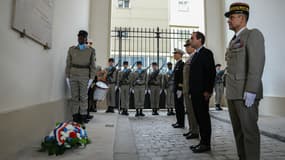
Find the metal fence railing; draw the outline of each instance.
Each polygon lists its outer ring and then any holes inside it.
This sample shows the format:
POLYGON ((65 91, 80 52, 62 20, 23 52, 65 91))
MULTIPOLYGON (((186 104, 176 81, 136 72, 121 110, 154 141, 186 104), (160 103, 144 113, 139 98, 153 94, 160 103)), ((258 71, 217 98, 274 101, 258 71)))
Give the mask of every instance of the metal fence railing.
MULTIPOLYGON (((121 68, 123 61, 128 61, 130 66, 138 61, 142 61, 144 67, 148 66, 153 62, 157 62, 160 68, 165 63, 170 62, 175 63, 172 52, 173 52, 174 48, 178 48, 184 50, 185 41, 191 37, 191 34, 195 28, 175 28, 168 29, 152 28, 132 28, 120 27, 116 27, 111 30, 111 52, 110 57, 114 58, 116 62, 114 63, 118 63, 121 68)), ((165 97, 164 92, 160 95, 160 108, 165 108, 165 97)), ((145 108, 150 108, 150 102, 149 95, 146 95, 145 102, 145 108)), ((130 96, 130 108, 134 108, 134 96, 132 93, 130 96)), ((167 70, 165 65, 162 69, 162 73, 167 70)), ((116 104, 118 105, 119 102, 117 97, 116 104)), ((183 56, 184 60, 188 57, 187 56, 183 56)), ((118 97, 118 90, 115 96, 118 97)))
POLYGON ((130 65, 133 64, 139 60, 143 62, 143 66, 148 66, 153 62, 157 62, 160 66, 168 62, 172 62, 174 65, 174 61, 172 53, 174 48, 179 48, 184 50, 184 44, 187 39, 190 38, 194 28, 182 28, 171 29, 149 28, 132 28, 120 27, 116 27, 111 30, 111 52, 110 57, 114 57, 117 62, 119 62, 119 66, 121 66, 123 61, 128 61, 130 65))

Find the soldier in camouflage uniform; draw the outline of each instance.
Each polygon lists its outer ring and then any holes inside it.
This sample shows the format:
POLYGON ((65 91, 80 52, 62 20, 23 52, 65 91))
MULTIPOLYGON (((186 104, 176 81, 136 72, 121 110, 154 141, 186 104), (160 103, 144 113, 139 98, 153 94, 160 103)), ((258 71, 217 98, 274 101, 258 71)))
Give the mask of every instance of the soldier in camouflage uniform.
POLYGON ((144 104, 145 96, 146 84, 147 74, 146 69, 142 69, 142 63, 143 62, 139 61, 137 63, 137 69, 136 71, 132 73, 132 86, 134 94, 134 102, 136 110, 136 115, 134 116, 145 116, 143 113, 144 104))
POLYGON ((152 111, 152 115, 160 115, 158 114, 159 106, 160 95, 162 80, 162 75, 158 73, 160 72, 160 71, 156 62, 154 62, 152 63, 152 67, 153 71, 149 74, 148 82, 148 86, 150 91, 150 99, 152 111))
POLYGON ((118 74, 118 81, 120 89, 120 95, 121 107, 123 111, 122 110, 122 115, 129 115, 128 111, 129 107, 130 88, 130 76, 131 70, 132 69, 128 68, 128 61, 124 61, 123 64, 123 70, 121 70, 118 74))
POLYGON ((216 69, 215 86, 214 85, 215 93, 215 106, 216 110, 221 111, 219 110, 224 110, 221 107, 221 102, 224 92, 224 72, 226 71, 222 70, 221 69, 221 64, 216 64, 216 69))
POLYGON ((108 63, 109 67, 106 68, 107 75, 106 79, 107 77, 108 88, 109 86, 108 91, 106 97, 107 98, 106 100, 108 108, 107 107, 106 113, 114 113, 114 109, 116 105, 116 91, 117 75, 118 71, 117 70, 115 65, 114 67, 114 62, 115 62, 113 58, 109 58, 108 63))
POLYGON ((174 101, 174 91, 173 93, 174 85, 174 79, 172 66, 173 66, 171 62, 168 62, 167 65, 168 70, 166 74, 164 76, 164 85, 166 92, 166 100, 167 114, 168 116, 173 115, 175 115, 174 110, 173 112, 175 104, 174 101))
POLYGON ((69 48, 66 63, 66 67, 65 71, 67 80, 67 83, 70 83, 71 91, 71 95, 73 120, 80 123, 88 123, 89 119, 87 111, 88 105, 88 98, 87 91, 92 82, 95 75, 95 49, 86 45, 88 33, 82 29, 78 34, 78 46, 73 46, 69 48))

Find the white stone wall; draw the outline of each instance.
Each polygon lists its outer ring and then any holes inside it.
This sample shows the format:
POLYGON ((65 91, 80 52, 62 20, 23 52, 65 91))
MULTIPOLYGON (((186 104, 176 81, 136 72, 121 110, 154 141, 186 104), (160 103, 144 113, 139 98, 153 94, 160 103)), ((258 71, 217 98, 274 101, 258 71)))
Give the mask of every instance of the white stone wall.
POLYGON ((38 104, 53 102, 65 98, 65 62, 68 48, 72 45, 77 45, 77 36, 78 30, 83 29, 88 30, 89 16, 89 0, 57 0, 54 2, 55 6, 53 22, 52 43, 52 49, 48 50, 44 50, 42 46, 27 38, 20 38, 19 33, 18 33, 11 29, 11 21, 12 17, 13 1, 4 0, 0 2, 0 31, 1 35, 0 40, 0 75, 0 113, 19 109, 38 104))

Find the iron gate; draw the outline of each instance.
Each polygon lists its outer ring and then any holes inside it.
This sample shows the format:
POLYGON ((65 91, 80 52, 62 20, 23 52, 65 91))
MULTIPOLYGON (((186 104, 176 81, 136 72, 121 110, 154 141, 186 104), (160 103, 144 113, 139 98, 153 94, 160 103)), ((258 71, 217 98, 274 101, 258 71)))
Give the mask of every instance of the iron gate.
POLYGON ((171 29, 149 28, 133 28, 119 27, 115 27, 111 32, 111 52, 110 57, 113 57, 116 61, 121 66, 123 61, 128 61, 130 65, 134 64, 135 62, 139 60, 143 62, 143 66, 147 67, 153 62, 157 62, 159 66, 165 63, 170 62, 174 63, 174 58, 173 60, 172 52, 174 48, 184 49, 184 44, 187 39, 191 37, 191 33, 193 32, 194 28, 182 29, 176 28, 178 29, 171 29))
MULTIPOLYGON (((123 66, 122 65, 123 61, 128 61, 130 66, 138 61, 142 61, 144 67, 148 66, 153 62, 157 62, 159 67, 164 64, 171 61, 174 65, 174 59, 172 53, 175 48, 184 49, 184 44, 186 40, 190 38, 194 28, 182 29, 171 29, 149 28, 133 28, 119 27, 115 27, 111 32, 111 52, 110 57, 114 58, 119 67, 123 66)), ((163 91, 160 98, 160 108, 165 108, 165 96, 163 91)), ((149 95, 146 95, 145 102, 145 108, 150 108, 150 104, 149 95)), ((130 108, 134 108, 134 98, 132 93, 130 99, 130 108)), ((118 90, 117 92, 116 101, 117 107, 119 102, 118 97, 118 90)), ((167 65, 165 65, 161 72, 165 72, 167 65)), ((186 59, 187 55, 182 58, 186 59)))

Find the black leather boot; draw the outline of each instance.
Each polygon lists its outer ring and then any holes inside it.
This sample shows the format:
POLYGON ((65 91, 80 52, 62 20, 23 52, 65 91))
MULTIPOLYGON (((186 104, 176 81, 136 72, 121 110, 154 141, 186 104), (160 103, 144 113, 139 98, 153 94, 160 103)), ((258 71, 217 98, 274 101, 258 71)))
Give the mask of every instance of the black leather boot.
POLYGON ((88 115, 81 115, 81 122, 84 123, 88 123, 89 122, 88 115))
POLYGON ((159 115, 158 110, 159 109, 154 109, 154 115, 159 115))
POLYGON ((155 109, 152 109, 152 115, 155 115, 155 109))
POLYGON ((73 114, 72 117, 73 117, 73 121, 79 123, 81 123, 81 116, 80 118, 79 114, 73 114))
POLYGON ((139 115, 141 116, 145 116, 144 112, 143 114, 143 109, 140 109, 140 111, 139 115))
POLYGON ((140 116, 139 109, 136 109, 136 112, 135 117, 136 117, 140 116))
POLYGON ((216 109, 218 111, 219 111, 223 110, 220 105, 221 104, 216 104, 215 110, 216 109))
POLYGON ((173 108, 171 108, 170 113, 171 115, 175 115, 174 110, 173 112, 173 108))
POLYGON ((129 115, 128 110, 129 109, 125 109, 125 115, 128 116, 129 115))
POLYGON ((114 107, 108 106, 107 111, 106 109, 106 113, 114 113, 114 107))
POLYGON ((167 110, 167 116, 170 116, 171 114, 169 107, 167 110))

